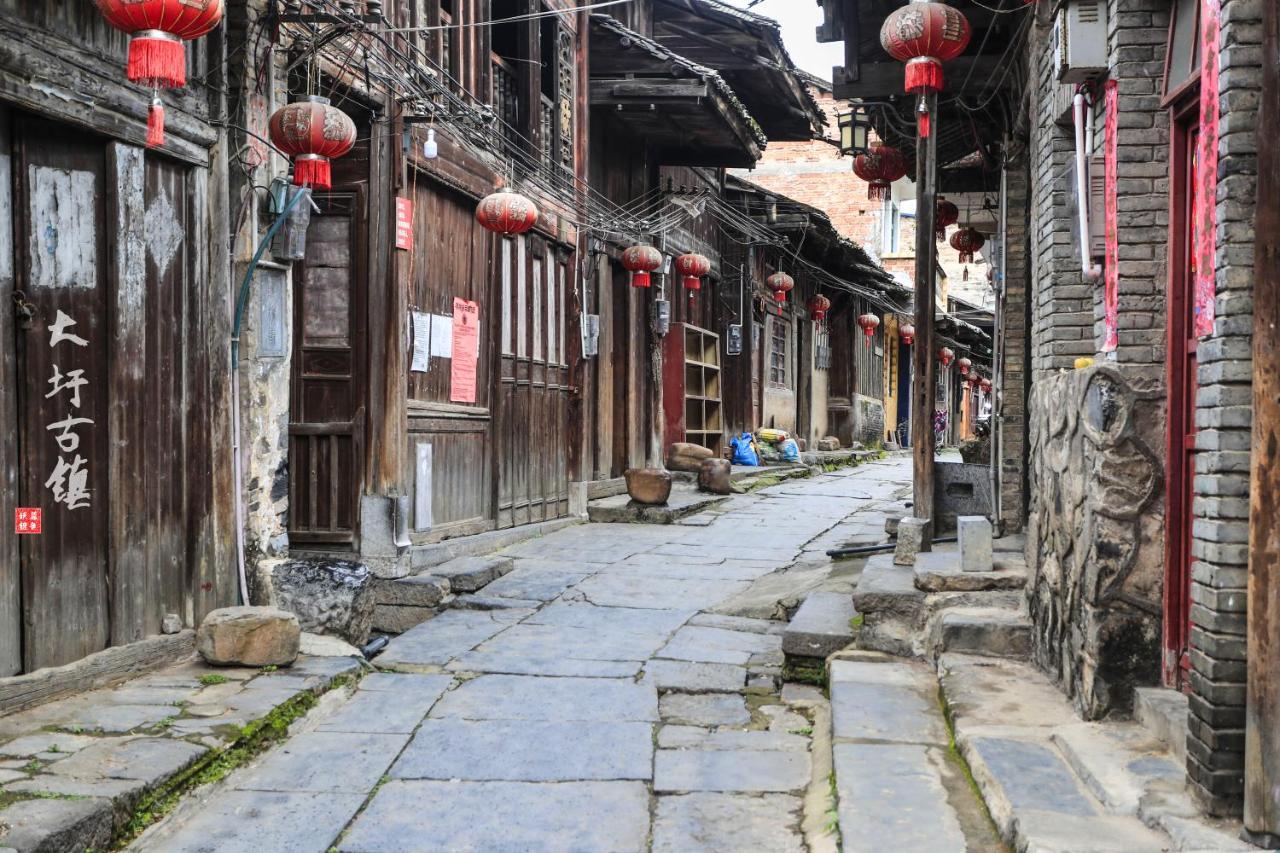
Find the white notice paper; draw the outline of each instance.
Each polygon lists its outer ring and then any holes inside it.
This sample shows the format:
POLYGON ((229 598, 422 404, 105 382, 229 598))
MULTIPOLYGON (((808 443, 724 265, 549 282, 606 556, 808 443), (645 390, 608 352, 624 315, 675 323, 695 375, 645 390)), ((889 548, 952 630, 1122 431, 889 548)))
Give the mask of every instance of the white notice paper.
POLYGON ((452 358, 453 317, 448 315, 436 315, 431 315, 430 355, 434 357, 452 358))
POLYGON ((420 372, 427 372, 429 367, 431 315, 421 312, 413 311, 412 316, 412 350, 411 371, 420 372))

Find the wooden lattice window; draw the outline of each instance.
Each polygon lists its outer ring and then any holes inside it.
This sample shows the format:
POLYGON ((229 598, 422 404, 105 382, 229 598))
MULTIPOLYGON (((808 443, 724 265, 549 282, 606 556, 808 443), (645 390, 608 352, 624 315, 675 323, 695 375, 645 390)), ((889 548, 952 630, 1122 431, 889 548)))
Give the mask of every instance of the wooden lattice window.
POLYGON ((788 386, 789 325, 783 317, 772 317, 770 323, 769 378, 772 385, 784 387, 788 386))

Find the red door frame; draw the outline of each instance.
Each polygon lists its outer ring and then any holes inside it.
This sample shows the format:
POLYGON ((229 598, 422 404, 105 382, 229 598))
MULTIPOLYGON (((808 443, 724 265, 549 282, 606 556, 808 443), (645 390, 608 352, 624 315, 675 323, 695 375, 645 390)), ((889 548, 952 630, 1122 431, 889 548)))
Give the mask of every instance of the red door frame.
POLYGON ((1163 626, 1162 680, 1167 687, 1184 688, 1189 667, 1188 652, 1190 624, 1191 543, 1195 437, 1196 339, 1192 315, 1194 278, 1191 268, 1193 247, 1191 237, 1193 205, 1194 147, 1198 132, 1198 85, 1185 88, 1170 110, 1170 190, 1167 313, 1167 369, 1168 413, 1166 443, 1167 470, 1163 626))

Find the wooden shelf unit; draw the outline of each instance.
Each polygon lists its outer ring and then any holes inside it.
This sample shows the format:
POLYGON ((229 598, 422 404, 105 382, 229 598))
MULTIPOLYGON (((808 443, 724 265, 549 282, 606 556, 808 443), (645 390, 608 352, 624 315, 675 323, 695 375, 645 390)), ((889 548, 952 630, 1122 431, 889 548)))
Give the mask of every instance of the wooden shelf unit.
POLYGON ((687 441, 705 446, 719 454, 723 445, 724 425, 721 408, 720 336, 713 332, 687 324, 675 324, 667 338, 664 394, 668 445, 676 441, 687 441))

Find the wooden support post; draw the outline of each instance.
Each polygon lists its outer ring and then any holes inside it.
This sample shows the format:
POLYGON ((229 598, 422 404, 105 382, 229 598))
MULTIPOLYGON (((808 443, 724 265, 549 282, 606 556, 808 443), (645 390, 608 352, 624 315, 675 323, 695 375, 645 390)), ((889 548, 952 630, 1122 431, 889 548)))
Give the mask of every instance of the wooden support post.
POLYGON ((936 200, 936 144, 938 129, 936 119, 937 95, 932 93, 925 96, 925 103, 930 113, 932 129, 929 137, 918 139, 916 170, 917 198, 915 274, 915 311, 916 343, 913 349, 914 370, 912 435, 914 467, 913 513, 916 518, 932 518, 934 502, 934 443, 933 418, 936 394, 936 342, 934 333, 935 313, 936 249, 934 230, 936 200))
POLYGON ((1280 520, 1275 513, 1280 497, 1280 464, 1277 460, 1277 447, 1280 443, 1280 153, 1276 141, 1280 136, 1280 11, 1275 3, 1264 3, 1262 97, 1256 134, 1258 151, 1255 225, 1253 375, 1253 420, 1247 625, 1247 703, 1245 745, 1245 829, 1268 847, 1280 840, 1280 684, 1280 520))

